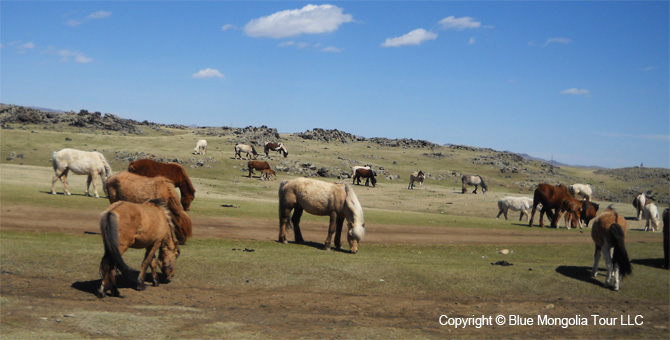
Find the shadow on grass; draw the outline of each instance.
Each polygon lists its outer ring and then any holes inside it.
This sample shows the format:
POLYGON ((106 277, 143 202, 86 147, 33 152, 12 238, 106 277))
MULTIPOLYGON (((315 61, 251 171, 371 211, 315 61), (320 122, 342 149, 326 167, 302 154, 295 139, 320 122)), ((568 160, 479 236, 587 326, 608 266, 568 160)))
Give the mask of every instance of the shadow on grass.
MULTIPOLYGON (((98 280, 82 281, 78 281, 73 283, 71 287, 83 292, 89 293, 97 296, 97 292, 100 287, 102 283, 102 279, 96 279, 98 280)), ((116 285, 119 290, 124 289, 136 289, 137 285, 135 282, 126 278, 120 274, 116 274, 115 279, 116 285)), ((144 282, 148 287, 152 285, 152 273, 146 273, 144 282)), ((165 284, 169 283, 169 282, 162 273, 159 273, 158 278, 160 284, 165 284)), ((132 276, 135 277, 139 275, 139 271, 132 270, 132 276)))
MULTIPOLYGON (((92 197, 94 198, 94 196, 88 196, 82 193, 83 194, 75 193, 71 193, 70 197, 71 196, 92 197)), ((57 192, 55 196, 68 196, 63 192, 57 192)), ((51 191, 38 191, 41 193, 45 194, 52 195, 51 191)), ((107 197, 103 195, 104 196, 100 196, 100 198, 107 199, 107 197)))
POLYGON ((663 269, 665 269, 664 264, 664 259, 662 258, 652 258, 648 259, 635 259, 631 260, 631 263, 636 264, 642 265, 654 268, 663 269))
POLYGON ((603 286, 603 283, 599 281, 595 278, 591 277, 591 267, 581 266, 560 266, 556 268, 556 272, 570 278, 581 281, 586 283, 590 283, 599 286, 603 286))
MULTIPOLYGON (((292 241, 289 241, 289 244, 293 244, 311 247, 317 249, 321 250, 325 249, 323 243, 321 243, 310 241, 306 241, 301 243, 292 241)), ((339 249, 333 246, 331 246, 331 250, 334 251, 345 253, 350 253, 350 251, 348 250, 344 250, 343 248, 339 248, 339 249)))

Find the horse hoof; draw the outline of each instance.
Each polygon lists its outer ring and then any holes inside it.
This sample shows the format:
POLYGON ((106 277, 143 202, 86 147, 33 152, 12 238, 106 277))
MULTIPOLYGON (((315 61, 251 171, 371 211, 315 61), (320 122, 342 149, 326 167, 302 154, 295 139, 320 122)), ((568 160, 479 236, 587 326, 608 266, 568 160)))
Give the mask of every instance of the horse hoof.
POLYGON ((104 292, 98 291, 97 290, 96 295, 99 298, 101 299, 106 297, 104 296, 106 296, 104 292))
POLYGON ((146 285, 142 283, 143 284, 138 284, 136 288, 136 290, 141 291, 142 291, 146 290, 147 286, 146 285))
POLYGON ((325 246, 324 251, 329 251, 332 249, 330 247, 326 247, 325 246))

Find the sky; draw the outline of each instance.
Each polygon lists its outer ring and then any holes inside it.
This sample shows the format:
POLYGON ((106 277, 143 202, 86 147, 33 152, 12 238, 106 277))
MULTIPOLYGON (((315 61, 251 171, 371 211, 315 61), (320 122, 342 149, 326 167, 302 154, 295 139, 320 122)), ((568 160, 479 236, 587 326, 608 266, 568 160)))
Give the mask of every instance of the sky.
POLYGON ((0 2, 0 103, 65 110, 112 113, 124 118, 168 124, 245 127, 266 125, 283 133, 303 132, 315 128, 336 129, 364 137, 410 138, 521 153, 573 165, 593 165, 612 168, 637 166, 670 168, 669 1, 332 1, 328 2, 282 1, 108 1, 5 1, 0 2))

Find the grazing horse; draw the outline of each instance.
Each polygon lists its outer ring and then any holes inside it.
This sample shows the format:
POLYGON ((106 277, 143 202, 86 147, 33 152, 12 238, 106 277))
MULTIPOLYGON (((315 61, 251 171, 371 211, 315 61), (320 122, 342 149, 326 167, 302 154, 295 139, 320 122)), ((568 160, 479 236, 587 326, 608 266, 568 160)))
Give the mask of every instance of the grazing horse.
POLYGON ((644 193, 640 193, 635 196, 635 197, 632 203, 632 205, 636 208, 637 214, 637 220, 639 221, 642 219, 645 205, 647 205, 651 203, 651 201, 646 197, 644 193))
POLYGON ((115 268, 119 269, 126 279, 136 284, 135 288, 140 291, 146 289, 144 282, 145 275, 148 267, 151 268, 154 287, 159 285, 158 275, 156 271, 156 264, 160 266, 166 282, 173 276, 176 260, 179 255, 179 248, 175 241, 175 237, 168 213, 163 204, 163 200, 154 200, 141 204, 121 201, 113 204, 101 214, 100 227, 104 248, 104 255, 100 264, 100 271, 102 278, 102 283, 97 292, 98 298, 104 298, 107 290, 111 290, 111 296, 120 296, 115 280, 115 268), (122 255, 128 248, 141 249, 146 249, 145 256, 138 276, 133 278, 133 271, 123 260, 122 255), (159 251, 158 261, 154 258, 156 251, 159 251))
POLYGON ((262 180, 270 180, 271 178, 271 176, 275 176, 275 180, 276 178, 276 173, 274 170, 270 169, 263 169, 260 178, 262 180))
POLYGON ((267 169, 271 170, 271 166, 265 161, 260 161, 252 160, 248 162, 249 179, 250 178, 252 178, 253 171, 256 170, 262 171, 267 169))
POLYGON ((529 216, 529 211, 532 207, 533 199, 528 197, 519 197, 507 196, 499 199, 498 202, 499 214, 495 217, 498 219, 501 214, 504 214, 505 219, 507 220, 507 214, 509 210, 516 211, 520 211, 519 221, 521 221, 524 214, 528 220, 529 216))
POLYGON ((581 184, 577 183, 569 186, 568 189, 570 193, 574 198, 579 198, 576 196, 580 196, 582 197, 588 201, 591 201, 592 193, 592 188, 590 185, 586 184, 581 184))
POLYGON ((657 206, 653 202, 644 206, 644 211, 643 215, 646 220, 645 231, 653 230, 654 232, 659 230, 659 214, 657 206))
MULTIPOLYGON (((558 228, 558 223, 560 219, 561 214, 565 213, 565 223, 566 229, 577 228, 578 225, 581 230, 582 226, 582 220, 581 216, 582 208, 582 202, 570 196, 563 201, 559 210, 554 217, 556 222, 556 228, 558 228)), ((552 226, 554 224, 552 220, 552 226)))
POLYGON ((670 269, 670 229, 669 231, 670 225, 670 208, 666 208, 663 212, 663 238, 664 260, 664 266, 666 269, 670 269))
POLYGON ((582 225, 580 225, 580 230, 582 227, 588 227, 589 222, 596 217, 599 208, 599 204, 588 201, 582 200, 581 203, 581 211, 580 213, 582 225))
POLYGON ((419 172, 415 172, 410 175, 410 181, 408 187, 408 189, 413 189, 414 187, 414 183, 416 180, 419 184, 419 189, 422 189, 422 186, 425 179, 425 174, 421 171, 417 171, 419 172))
POLYGON ((474 189, 473 194, 477 193, 478 186, 481 186, 482 190, 482 193, 485 194, 488 189, 488 188, 483 179, 480 175, 463 175, 461 179, 462 183, 462 193, 465 193, 467 190, 467 185, 474 185, 475 187, 475 191, 474 189))
POLYGON ((335 247, 341 249, 341 244, 340 240, 343 224, 346 218, 348 228, 347 237, 351 253, 357 253, 359 243, 363 239, 365 232, 365 227, 363 210, 353 189, 343 183, 332 183, 306 178, 297 178, 281 182, 279 189, 279 242, 286 243, 286 228, 292 224, 296 243, 304 243, 299 224, 303 211, 320 216, 330 216, 328 235, 324 243, 324 249, 329 251, 333 234, 335 233, 335 247))
POLYGON ((104 185, 105 180, 111 175, 112 169, 103 154, 96 151, 90 152, 74 149, 66 148, 52 153, 52 162, 54 171, 54 175, 52 181, 51 193, 56 195, 55 184, 59 179, 63 184, 65 195, 71 195, 67 186, 67 175, 70 170, 75 174, 88 176, 85 195, 90 196, 89 188, 92 182, 93 184, 95 198, 99 198, 97 187, 97 178, 100 176, 104 185))
POLYGON ((607 210, 594 221, 591 235, 595 244, 594 263, 591 276, 596 278, 601 251, 607 267, 607 273, 605 285, 613 288, 613 290, 618 291, 620 286, 620 279, 632 273, 632 267, 625 246, 625 237, 627 229, 627 223, 624 217, 620 215, 610 206, 607 210))
POLYGON ((207 150, 207 141, 203 139, 199 140, 198 140, 194 149, 194 154, 199 155, 205 155, 207 150))
POLYGON ((571 215, 573 226, 576 226, 581 217, 581 204, 569 194, 567 187, 562 184, 555 186, 544 183, 538 185, 534 192, 532 211, 528 227, 532 227, 534 217, 538 204, 542 205, 540 212, 540 227, 544 228, 544 214, 546 213, 551 222, 552 227, 557 228, 561 216, 563 212, 568 211, 571 215), (552 209, 556 210, 555 215, 552 209), (569 202, 564 204, 567 199, 569 202), (577 201, 576 205, 574 201, 577 201))
POLYGON ((376 177, 376 172, 370 169, 361 168, 357 168, 354 175, 353 179, 352 184, 355 184, 360 185, 360 181, 361 177, 366 179, 365 186, 369 186, 370 182, 374 188, 375 187, 377 182, 376 177))
POLYGON ((282 153, 284 158, 288 157, 288 152, 286 148, 283 143, 266 142, 264 146, 264 152, 269 159, 269 152, 270 150, 275 151, 279 153, 282 153))
POLYGON ((158 162, 148 159, 141 159, 139 160, 131 161, 128 167, 128 171, 134 173, 147 177, 153 177, 162 176, 173 182, 175 186, 179 188, 181 195, 181 203, 184 210, 189 211, 196 191, 183 166, 176 163, 164 163, 158 162))
POLYGON ((161 199, 166 203, 170 213, 171 220, 175 227, 175 234, 180 244, 185 244, 186 240, 192 236, 192 221, 188 214, 185 213, 178 199, 174 184, 169 180, 164 177, 147 177, 124 171, 110 177, 106 182, 106 186, 110 203, 121 201, 127 201, 137 203, 143 203, 155 199, 161 199))
POLYGON ((250 159, 252 157, 249 155, 253 155, 253 159, 255 159, 259 156, 255 149, 253 145, 240 144, 236 144, 234 149, 235 151, 235 157, 233 158, 242 159, 241 155, 242 153, 246 153, 246 159, 250 159))

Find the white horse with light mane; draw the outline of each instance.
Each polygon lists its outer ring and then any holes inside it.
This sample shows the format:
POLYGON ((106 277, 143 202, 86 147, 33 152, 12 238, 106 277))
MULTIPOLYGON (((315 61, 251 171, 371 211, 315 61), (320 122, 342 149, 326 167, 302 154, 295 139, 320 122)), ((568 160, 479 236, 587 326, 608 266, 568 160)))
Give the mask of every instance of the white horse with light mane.
POLYGON ((244 153, 246 154, 246 159, 251 159, 251 155, 253 155, 253 159, 257 159, 258 155, 258 154, 253 145, 240 144, 236 144, 234 149, 235 151, 235 158, 240 159, 242 158, 241 154, 244 153))
POLYGON ((576 196, 580 196, 584 198, 588 201, 591 201, 592 192, 592 188, 590 185, 586 184, 581 184, 577 183, 569 186, 568 189, 570 193, 574 198, 579 198, 576 196))
POLYGON ((659 214, 657 206, 653 203, 645 205, 643 211, 644 211, 643 215, 646 220, 645 229, 643 230, 648 231, 650 230, 655 231, 659 231, 659 214))
POLYGON ((499 199, 498 202, 499 214, 495 217, 498 218, 502 213, 507 221, 507 213, 509 210, 516 211, 520 211, 519 221, 521 221, 523 216, 526 215, 528 221, 529 216, 529 212, 532 208, 533 202, 533 198, 525 197, 519 197, 507 196, 499 199))
POLYGON ((194 154, 199 155, 204 155, 206 154, 207 146, 207 141, 203 139, 199 140, 198 140, 194 149, 194 154))
POLYGON ((88 176, 85 194, 90 197, 89 188, 92 181, 95 197, 98 198, 97 183, 98 176, 102 177, 103 186, 103 190, 106 194, 106 190, 104 187, 104 183, 111 174, 112 170, 105 157, 101 153, 96 151, 90 152, 74 149, 66 148, 52 153, 52 161, 55 174, 52 180, 52 194, 56 195, 55 187, 55 183, 60 179, 63 184, 65 195, 71 195, 67 186, 67 175, 70 170, 75 174, 88 176))

